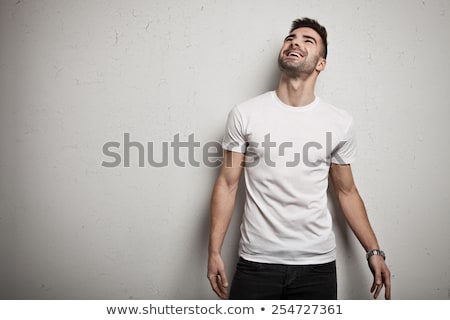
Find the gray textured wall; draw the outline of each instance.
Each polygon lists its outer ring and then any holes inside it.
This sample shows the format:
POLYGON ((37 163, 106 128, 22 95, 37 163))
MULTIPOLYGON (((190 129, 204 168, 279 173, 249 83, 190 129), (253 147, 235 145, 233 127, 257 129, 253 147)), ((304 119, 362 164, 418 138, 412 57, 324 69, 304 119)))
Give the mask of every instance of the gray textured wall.
MULTIPOLYGON (((237 103, 275 87, 278 81, 276 55, 293 19, 304 16, 316 17, 329 30, 329 55, 327 68, 319 78, 317 95, 352 113, 356 122, 359 150, 354 175, 380 242, 387 253, 393 279, 393 299, 448 299, 450 295, 449 170, 448 128, 450 101, 449 75, 450 37, 449 1, 158 1, 1 1, 0 8, 0 299, 215 299, 206 279, 206 260, 209 198, 218 170, 204 164, 205 145, 220 140, 228 111, 237 103), (171 148, 168 167, 157 168, 146 163, 140 168, 137 146, 130 150, 130 167, 124 165, 124 135, 144 145, 147 156, 147 142, 154 142, 154 159, 162 158, 163 142, 171 142, 177 134, 181 141, 187 141, 191 133, 201 145, 190 153, 201 163, 198 167, 188 162, 188 151, 184 148, 178 157, 186 162, 186 167, 177 166, 171 148), (120 165, 109 169, 101 164, 115 159, 104 154, 103 145, 111 141, 119 142, 120 165)), ((371 276, 365 262, 363 250, 335 211, 338 255, 339 295, 341 299, 370 299, 371 276)), ((241 194, 223 251, 230 278, 236 258, 239 218, 243 199, 241 194)))

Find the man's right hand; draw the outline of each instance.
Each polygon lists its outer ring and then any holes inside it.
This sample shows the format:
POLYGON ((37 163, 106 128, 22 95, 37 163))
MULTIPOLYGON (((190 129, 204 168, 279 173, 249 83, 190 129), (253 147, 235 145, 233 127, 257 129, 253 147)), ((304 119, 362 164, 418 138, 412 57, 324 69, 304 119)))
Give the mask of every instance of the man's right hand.
POLYGON ((224 158, 220 173, 215 184, 211 200, 211 211, 210 234, 208 250, 209 255, 208 260, 208 267, 207 276, 213 290, 220 298, 225 299, 228 297, 228 282, 223 261, 220 252, 221 247, 234 210, 235 200, 240 178, 243 170, 244 154, 241 153, 224 150, 224 158))
POLYGON ((208 261, 208 271, 207 276, 213 290, 219 297, 223 299, 227 299, 228 295, 228 281, 227 279, 223 261, 219 254, 214 254, 209 256, 208 261))

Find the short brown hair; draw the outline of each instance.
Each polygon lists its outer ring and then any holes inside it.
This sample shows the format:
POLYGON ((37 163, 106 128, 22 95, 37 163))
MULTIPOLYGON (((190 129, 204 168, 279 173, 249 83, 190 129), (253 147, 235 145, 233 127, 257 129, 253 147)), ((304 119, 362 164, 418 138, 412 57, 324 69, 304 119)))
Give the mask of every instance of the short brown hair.
POLYGON ((314 30, 318 33, 321 38, 323 45, 322 55, 325 59, 327 56, 327 32, 325 27, 319 24, 316 20, 304 17, 304 18, 294 20, 291 26, 290 33, 295 30, 302 27, 306 27, 310 28, 314 30))

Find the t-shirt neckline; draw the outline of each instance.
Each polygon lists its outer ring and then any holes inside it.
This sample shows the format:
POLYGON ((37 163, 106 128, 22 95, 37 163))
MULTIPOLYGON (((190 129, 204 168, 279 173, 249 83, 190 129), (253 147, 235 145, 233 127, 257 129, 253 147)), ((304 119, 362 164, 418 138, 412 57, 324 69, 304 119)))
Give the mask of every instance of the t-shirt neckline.
POLYGON ((271 91, 272 98, 273 98, 279 107, 285 110, 292 112, 305 112, 315 108, 319 102, 319 98, 316 96, 312 102, 310 104, 303 106, 296 107, 285 104, 283 101, 282 102, 276 93, 276 91, 271 91))

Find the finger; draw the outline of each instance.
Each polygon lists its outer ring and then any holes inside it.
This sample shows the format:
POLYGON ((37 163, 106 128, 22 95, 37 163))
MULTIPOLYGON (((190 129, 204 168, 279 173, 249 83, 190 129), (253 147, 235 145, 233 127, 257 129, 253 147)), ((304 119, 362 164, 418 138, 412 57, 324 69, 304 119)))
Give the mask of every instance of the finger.
POLYGON ((374 281, 372 285, 371 292, 374 292, 374 296, 373 294, 374 299, 377 299, 382 288, 383 284, 381 274, 381 272, 377 271, 375 274, 374 281))
POLYGON ((378 285, 377 285, 375 280, 374 280, 371 287, 370 291, 373 295, 373 298, 376 299, 377 297, 378 285))
POLYGON ((385 299, 387 300, 391 300, 391 288, 390 286, 386 286, 385 289, 385 299))
POLYGON ((212 289, 220 298, 221 293, 217 282, 217 276, 215 275, 208 275, 208 279, 212 288, 212 289))
POLYGON ((377 289, 378 286, 382 284, 382 282, 376 279, 376 278, 375 276, 371 287, 370 292, 373 293, 375 289, 377 289))
POLYGON ((382 285, 378 285, 378 283, 375 288, 376 288, 373 296, 374 299, 377 299, 381 291, 382 287, 382 285))
POLYGON ((380 279, 375 278, 373 281, 372 287, 370 292, 373 292, 373 298, 376 299, 377 299, 380 293, 382 288, 383 288, 383 284, 380 279))
POLYGON ((224 291, 218 275, 209 275, 208 278, 210 282, 211 286, 213 290, 220 298, 225 299, 226 299, 227 295, 227 291, 226 290, 224 291))
POLYGON ((222 287, 224 288, 228 288, 228 282, 227 277, 225 273, 226 272, 220 272, 219 274, 219 278, 221 282, 222 287))
POLYGON ((390 275, 389 273, 384 276, 385 292, 385 298, 386 300, 390 300, 391 298, 391 286, 390 275))
POLYGON ((227 297, 228 293, 228 282, 225 274, 219 274, 217 277, 217 279, 218 285, 221 291, 221 297, 222 295, 224 299, 227 297))
POLYGON ((373 293, 376 288, 376 284, 374 280, 373 282, 370 290, 371 293, 373 293))

